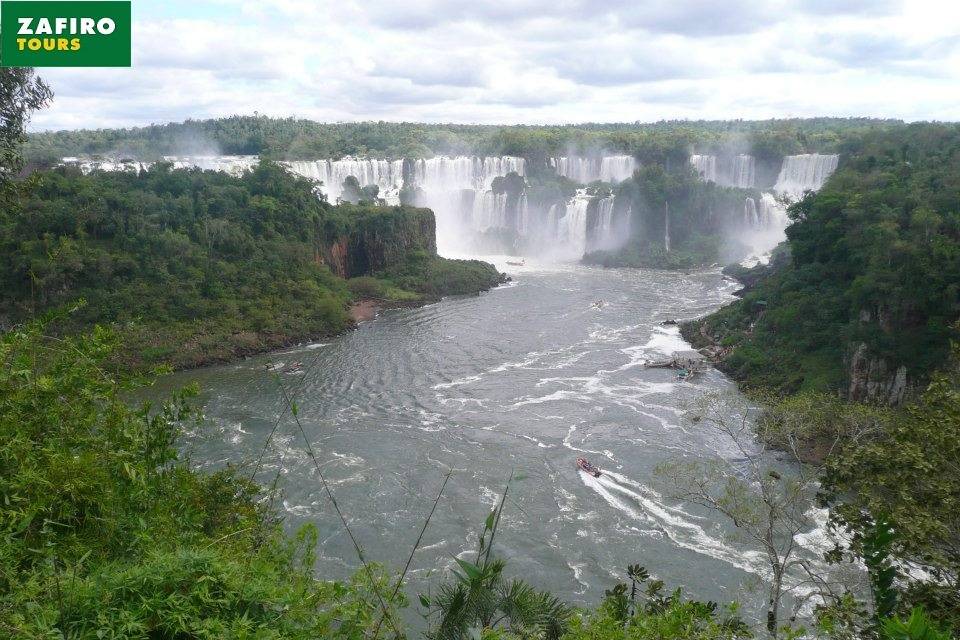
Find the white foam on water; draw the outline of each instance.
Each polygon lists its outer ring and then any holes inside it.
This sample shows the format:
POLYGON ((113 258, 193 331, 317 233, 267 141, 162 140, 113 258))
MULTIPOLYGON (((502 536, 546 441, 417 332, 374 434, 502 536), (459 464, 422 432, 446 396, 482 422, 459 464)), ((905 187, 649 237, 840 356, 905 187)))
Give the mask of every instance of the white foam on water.
POLYGON ((586 449, 574 446, 571 441, 574 434, 577 430, 577 425, 573 425, 568 428, 568 431, 562 442, 563 446, 573 451, 589 453, 601 455, 600 451, 586 449))
POLYGON ((465 376, 446 383, 440 383, 432 386, 432 390, 441 390, 463 385, 478 381, 482 379, 482 375, 468 375, 470 376, 465 376))
POLYGON ((579 402, 590 402, 590 398, 585 398, 580 394, 568 391, 557 391, 545 396, 535 397, 527 397, 510 405, 511 408, 518 408, 529 405, 534 405, 557 401, 568 400, 579 402))
POLYGON ((485 486, 481 485, 479 488, 480 494, 480 499, 481 503, 491 505, 489 506, 494 506, 498 504, 500 498, 500 494, 493 490, 485 486))
POLYGON ((303 516, 309 516, 312 512, 310 506, 306 505, 292 505, 285 499, 283 503, 284 510, 292 515, 303 516))
MULTIPOLYGON (((583 569, 587 566, 586 563, 573 563, 568 560, 567 565, 573 573, 574 580, 581 586, 581 589, 575 592, 577 595, 581 595, 585 594, 590 585, 588 582, 583 579, 583 569)), ((576 532, 579 536, 580 531, 576 532)))
POLYGON ((354 454, 343 454, 333 451, 329 452, 345 466, 362 466, 366 463, 364 459, 354 454))
POLYGON ((529 352, 526 357, 516 361, 505 362, 490 368, 479 373, 461 377, 449 382, 436 384, 431 387, 434 390, 442 390, 465 385, 480 381, 486 376, 491 374, 502 373, 516 369, 526 369, 537 363, 546 356, 557 355, 568 351, 572 347, 565 347, 563 348, 551 349, 543 351, 537 351, 529 352))
POLYGON ((652 351, 666 355, 672 355, 674 352, 689 349, 690 345, 684 340, 680 334, 679 328, 675 326, 668 326, 666 327, 655 327, 649 341, 642 348, 648 351, 652 351))
POLYGON ((656 525, 678 546, 722 561, 746 572, 768 579, 771 572, 762 553, 758 551, 733 549, 719 539, 709 535, 702 527, 688 519, 688 515, 676 509, 670 509, 659 502, 660 496, 648 489, 649 495, 634 490, 617 481, 625 476, 607 471, 599 479, 584 473, 580 474, 584 483, 599 494, 613 507, 635 519, 656 525))

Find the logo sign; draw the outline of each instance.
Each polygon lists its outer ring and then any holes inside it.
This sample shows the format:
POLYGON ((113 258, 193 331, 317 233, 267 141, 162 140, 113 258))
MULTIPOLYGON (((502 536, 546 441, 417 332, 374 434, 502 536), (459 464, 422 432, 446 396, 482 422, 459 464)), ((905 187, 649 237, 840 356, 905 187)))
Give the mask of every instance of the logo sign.
POLYGON ((0 4, 0 66, 9 67, 131 67, 131 2, 108 0, 3 0, 0 4))

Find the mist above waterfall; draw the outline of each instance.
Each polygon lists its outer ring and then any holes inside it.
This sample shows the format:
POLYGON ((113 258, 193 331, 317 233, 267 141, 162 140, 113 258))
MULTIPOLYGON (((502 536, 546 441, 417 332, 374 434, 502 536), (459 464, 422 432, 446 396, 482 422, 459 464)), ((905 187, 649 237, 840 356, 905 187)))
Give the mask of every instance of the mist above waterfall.
POLYGON ((611 185, 631 177, 638 164, 633 156, 621 154, 554 156, 537 168, 537 176, 528 176, 528 160, 513 156, 436 156, 431 158, 399 160, 345 158, 337 160, 293 161, 284 163, 294 172, 322 183, 319 189, 332 203, 343 197, 343 184, 349 176, 354 176, 360 186, 377 185, 380 198, 386 204, 407 203, 431 208, 436 215, 438 249, 442 253, 455 255, 492 252, 531 255, 560 260, 577 260, 588 250, 615 248, 629 233, 629 212, 617 206, 611 185))
MULTIPOLYGON (((747 256, 761 257, 782 240, 789 221, 786 208, 808 191, 819 189, 836 168, 838 156, 822 154, 789 155, 765 164, 736 147, 709 153, 690 153, 688 175, 676 167, 670 172, 658 163, 643 166, 633 155, 611 152, 582 153, 571 150, 566 154, 531 160, 517 156, 440 156, 412 159, 384 158, 351 158, 279 161, 291 171, 317 182, 316 192, 331 203, 363 199, 386 205, 404 204, 427 207, 435 212, 438 250, 445 255, 504 253, 558 260, 577 260, 591 252, 614 252, 632 242, 668 253, 692 249, 697 255, 716 255, 716 260, 740 260, 747 256), (707 248, 719 241, 717 249, 707 248)), ((162 159, 177 168, 197 167, 237 175, 255 166, 259 157, 214 155, 166 156, 162 159)), ((137 171, 153 164, 129 159, 69 159, 63 160, 84 170, 137 171)))

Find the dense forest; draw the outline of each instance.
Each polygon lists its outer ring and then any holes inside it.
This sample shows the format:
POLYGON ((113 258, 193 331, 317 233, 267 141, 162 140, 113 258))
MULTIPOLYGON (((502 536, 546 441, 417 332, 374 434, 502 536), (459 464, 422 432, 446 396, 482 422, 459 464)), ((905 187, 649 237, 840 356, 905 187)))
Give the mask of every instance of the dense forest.
POLYGON ((785 155, 816 151, 835 152, 847 135, 903 125, 899 121, 862 118, 827 118, 754 121, 665 121, 656 123, 586 124, 562 126, 504 126, 376 122, 350 123, 321 123, 302 119, 255 116, 234 116, 227 118, 156 125, 137 128, 45 132, 30 134, 24 150, 29 163, 53 163, 66 156, 96 155, 153 160, 165 155, 195 155, 210 154, 259 155, 273 159, 339 158, 347 155, 392 158, 418 158, 441 154, 494 155, 518 155, 533 160, 572 153, 588 153, 603 150, 634 154, 642 162, 685 163, 693 146, 706 153, 722 150, 753 154, 761 162, 778 159, 785 155))
POLYGON ((788 243, 775 256, 772 265, 739 275, 750 284, 741 300, 686 331, 697 342, 714 341, 726 350, 723 367, 746 386, 792 390, 840 391, 856 400, 899 401, 909 383, 922 384, 947 358, 960 313, 960 130, 956 125, 917 125, 854 137, 843 146, 841 166, 822 189, 789 209, 793 224, 787 228, 788 243))
POLYGON ((0 292, 5 326, 50 310, 77 307, 62 320, 70 330, 107 322, 124 328, 124 358, 129 364, 191 366, 341 332, 351 325, 348 303, 367 296, 398 303, 450 294, 473 293, 499 282, 494 268, 479 262, 446 260, 436 255, 433 214, 428 210, 405 207, 377 207, 369 204, 332 206, 317 198, 312 183, 266 161, 239 178, 213 171, 173 170, 162 163, 138 174, 99 171, 87 176, 67 167, 33 175, 36 183, 15 211, 0 212, 0 292))

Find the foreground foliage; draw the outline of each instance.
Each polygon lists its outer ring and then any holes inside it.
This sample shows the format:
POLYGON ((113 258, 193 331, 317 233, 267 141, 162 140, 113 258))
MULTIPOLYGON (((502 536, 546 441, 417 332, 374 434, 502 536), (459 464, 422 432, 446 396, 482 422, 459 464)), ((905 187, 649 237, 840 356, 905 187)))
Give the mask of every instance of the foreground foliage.
POLYGON ((957 375, 960 353, 958 346, 951 367, 936 375, 918 402, 890 416, 883 428, 859 438, 857 442, 843 448, 827 460, 824 482, 824 498, 832 504, 832 517, 835 523, 853 533, 854 547, 862 553, 873 523, 872 514, 881 514, 895 532, 890 542, 890 554, 903 569, 896 574, 901 590, 897 612, 908 616, 913 607, 922 606, 936 621, 960 629, 960 461, 960 386, 957 375))
POLYGON ((161 407, 128 408, 120 396, 130 386, 120 383, 102 368, 115 340, 102 329, 84 337, 45 338, 37 325, 4 335, 0 344, 0 466, 0 629, 3 636, 103 638, 348 637, 371 625, 377 612, 367 579, 346 583, 317 581, 313 576, 315 533, 309 526, 292 538, 286 537, 272 512, 254 499, 260 489, 229 468, 209 475, 196 472, 178 458, 174 445, 182 424, 195 418, 183 394, 161 407))

